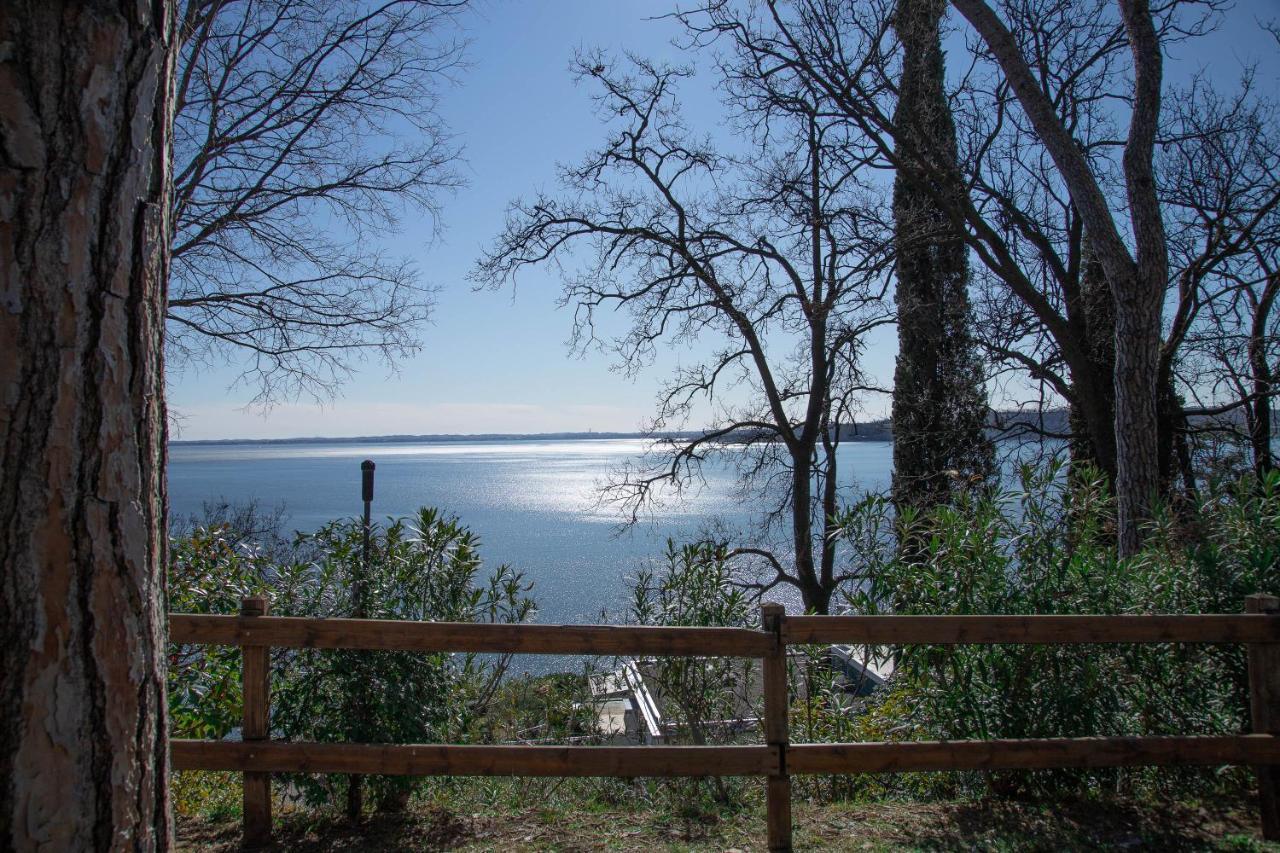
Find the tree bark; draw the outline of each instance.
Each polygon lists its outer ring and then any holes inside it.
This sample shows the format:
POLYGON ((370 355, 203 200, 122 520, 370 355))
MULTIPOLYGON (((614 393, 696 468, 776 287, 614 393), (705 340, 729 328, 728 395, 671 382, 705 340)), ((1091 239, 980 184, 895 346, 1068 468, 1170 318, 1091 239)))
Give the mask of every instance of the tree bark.
POLYGON ((163 850, 172 846, 169 810, 163 604, 166 548, 165 431, 162 340, 168 248, 167 159, 174 9, 168 1, 104 2, 28 0, 0 6, 0 397, 0 795, 0 848, 55 850, 163 850))
POLYGON ((1114 488, 1116 460, 1114 438, 1114 389, 1111 370, 1102 375, 1101 369, 1073 372, 1072 390, 1073 396, 1070 405, 1070 425, 1071 429, 1070 456, 1071 465, 1077 468, 1085 465, 1094 466, 1105 475, 1109 488, 1114 488))
POLYGON ((901 139, 910 140, 919 157, 927 158, 931 169, 900 170, 895 178, 894 201, 899 351, 895 371, 892 413, 894 436, 893 498, 899 513, 908 508, 923 511, 952 499, 956 489, 987 481, 994 470, 994 452, 985 434, 987 407, 982 368, 970 328, 968 249, 963 236, 936 202, 937 195, 959 185, 955 131, 944 87, 945 68, 939 33, 945 0, 900 0, 893 23, 903 46, 903 67, 894 122, 901 139), (952 176, 945 186, 927 187, 929 173, 952 176))
POLYGON ((1253 384, 1253 400, 1250 405, 1249 427, 1254 469, 1259 479, 1265 478, 1276 466, 1271 447, 1272 435, 1272 409, 1275 400, 1274 393, 1275 378, 1267 354, 1267 326, 1273 306, 1280 294, 1280 273, 1273 272, 1268 275, 1264 291, 1255 308, 1251 326, 1248 352, 1253 384))
POLYGON ((1157 451, 1158 493, 1169 498, 1177 497, 1173 494, 1175 478, 1181 475, 1185 479, 1185 472, 1181 471, 1178 459, 1178 446, 1183 434, 1185 419, 1171 373, 1161 372, 1157 393, 1157 451))
POLYGON ((1155 187, 1153 157, 1160 107, 1163 60, 1147 0, 1118 0, 1134 63, 1134 78, 1130 124, 1123 159, 1124 179, 1137 258, 1130 254, 1104 194, 1085 157, 1032 72, 1011 33, 985 0, 951 0, 952 5, 969 21, 991 51, 1027 117, 1049 153, 1082 220, 1089 244, 1088 248, 1104 270, 1113 295, 1116 319, 1115 406, 1116 484, 1120 555, 1136 554, 1141 545, 1143 523, 1149 518, 1159 479, 1157 397, 1160 350, 1162 299, 1168 278, 1168 254, 1161 210, 1155 187))
POLYGON ((1163 300, 1168 281, 1168 252, 1163 216, 1154 176, 1154 149, 1161 102, 1163 55, 1147 0, 1118 0, 1133 58, 1134 92, 1129 131, 1122 161, 1136 256, 1130 279, 1111 275, 1117 317, 1116 412, 1118 504, 1121 555, 1131 555, 1139 549, 1142 540, 1141 525, 1150 515, 1152 502, 1161 494, 1161 457, 1159 435, 1160 362, 1163 300))
POLYGON ((804 608, 806 612, 822 615, 828 614, 833 587, 821 579, 814 559, 812 485, 813 472, 810 452, 793 454, 792 492, 792 530, 795 553, 795 569, 804 608))
POLYGON ((1274 456, 1271 450, 1272 424, 1272 413, 1271 409, 1273 385, 1269 379, 1260 378, 1255 381, 1254 390, 1258 397, 1252 404, 1252 416, 1250 426, 1250 437, 1255 475, 1262 480, 1275 468, 1274 456))

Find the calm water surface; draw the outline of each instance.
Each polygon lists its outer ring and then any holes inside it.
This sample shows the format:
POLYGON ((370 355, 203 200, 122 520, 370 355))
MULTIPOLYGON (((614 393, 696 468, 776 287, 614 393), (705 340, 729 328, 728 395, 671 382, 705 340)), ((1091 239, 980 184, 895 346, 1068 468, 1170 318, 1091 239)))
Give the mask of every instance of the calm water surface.
MULTIPOLYGON (((288 529, 310 531, 333 518, 360 514, 360 461, 368 457, 377 463, 374 517, 403 516, 424 505, 438 506, 455 515, 482 538, 482 555, 489 565, 509 563, 533 582, 541 622, 589 622, 624 606, 628 576, 661 553, 666 539, 688 540, 715 523, 750 531, 754 508, 734 495, 734 475, 727 464, 708 469, 706 486, 670 502, 640 524, 618 535, 619 510, 598 503, 598 488, 619 465, 638 458, 646 444, 639 440, 515 440, 489 442, 174 445, 170 448, 169 487, 172 514, 178 518, 200 513, 204 501, 257 502, 266 508, 284 505, 288 529)), ((882 442, 857 442, 841 447, 842 481, 852 490, 876 490, 888 487, 891 467, 891 444, 882 442)))

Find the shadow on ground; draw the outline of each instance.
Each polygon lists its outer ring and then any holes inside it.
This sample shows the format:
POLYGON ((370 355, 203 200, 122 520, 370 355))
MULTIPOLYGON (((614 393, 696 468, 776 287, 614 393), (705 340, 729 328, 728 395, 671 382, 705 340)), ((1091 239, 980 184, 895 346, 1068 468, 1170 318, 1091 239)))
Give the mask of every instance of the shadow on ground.
MULTIPOLYGON (((894 802, 822 806, 797 803, 795 812, 797 850, 1047 851, 1082 850, 1200 851, 1280 850, 1258 842, 1258 825, 1247 804, 1213 807, 1180 804, 1166 806, 1112 802, 1029 803, 987 800, 943 803, 894 802)), ((272 851, 364 851, 479 850, 744 851, 763 850, 763 819, 756 809, 730 815, 677 820, 650 811, 526 809, 508 814, 458 815, 440 808, 420 807, 400 815, 375 815, 356 828, 334 817, 295 813, 278 820, 272 851)), ((217 821, 179 819, 179 849, 227 852, 240 849, 239 825, 235 818, 217 821)))

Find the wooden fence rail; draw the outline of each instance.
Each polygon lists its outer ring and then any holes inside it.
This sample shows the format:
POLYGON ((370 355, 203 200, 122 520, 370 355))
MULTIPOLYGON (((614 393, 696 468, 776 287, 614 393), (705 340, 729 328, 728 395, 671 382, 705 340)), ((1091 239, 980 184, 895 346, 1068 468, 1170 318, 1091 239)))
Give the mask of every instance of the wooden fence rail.
POLYGON ((170 617, 171 642, 296 648, 495 653, 600 655, 705 656, 760 658, 771 648, 772 639, 759 631, 735 628, 668 627, 447 623, 335 618, 264 617, 175 614, 170 617))
POLYGON ((1253 765, 1257 771, 1264 838, 1280 841, 1280 598, 1258 594, 1247 599, 1245 614, 1132 616, 788 616, 779 604, 762 605, 762 629, 563 625, 496 625, 270 617, 265 599, 245 598, 240 616, 177 614, 170 616, 170 639, 173 643, 238 645, 244 656, 243 742, 171 740, 173 769, 238 771, 244 774, 244 841, 249 847, 267 842, 271 832, 270 774, 288 772, 441 776, 760 776, 766 779, 768 846, 773 851, 791 850, 791 775, 918 771, 1179 766, 1253 765), (269 651, 271 647, 503 653, 742 657, 763 660, 763 746, 502 746, 298 743, 269 740, 269 651), (1247 643, 1253 734, 1226 736, 1098 737, 979 741, 789 744, 786 646, 829 643, 881 646, 924 644, 1247 643))
POLYGON ((778 749, 767 746, 657 746, 651 747, 412 745, 267 742, 263 743, 171 740, 172 763, 179 769, 248 771, 435 776, 576 776, 664 777, 720 775, 731 776, 767 775, 778 767, 778 749))

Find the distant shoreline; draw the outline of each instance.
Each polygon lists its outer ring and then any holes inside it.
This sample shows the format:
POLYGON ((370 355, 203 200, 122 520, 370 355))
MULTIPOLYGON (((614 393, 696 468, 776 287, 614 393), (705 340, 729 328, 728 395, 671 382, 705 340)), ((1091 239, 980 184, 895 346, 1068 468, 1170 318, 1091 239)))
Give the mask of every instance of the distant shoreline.
MULTIPOLYGON (((338 437, 243 438, 172 440, 168 444, 174 447, 236 445, 359 444, 454 443, 525 441, 635 440, 669 438, 692 438, 702 434, 697 432, 662 433, 657 435, 634 432, 557 432, 553 433, 518 434, 487 433, 475 434, 433 434, 413 435, 403 434, 372 436, 338 437)), ((841 441, 890 441, 891 435, 883 421, 859 426, 860 432, 855 434, 850 430, 844 430, 841 441)))
POLYGON ((238 438, 216 439, 173 440, 168 443, 173 446, 224 445, 231 444, 334 444, 369 443, 382 444, 425 442, 438 443, 461 442, 491 442, 525 440, 574 440, 597 439, 605 440, 636 439, 659 437, 679 437, 686 434, 676 433, 652 436, 640 433, 608 432, 560 432, 556 433, 519 434, 484 433, 478 434, 428 434, 416 435, 402 434, 373 436, 329 437, 319 436, 279 438, 238 438))
MULTIPOLYGON (((486 433, 470 434, 400 434, 372 436, 338 437, 244 438, 176 440, 168 442, 172 446, 201 446, 242 444, 265 445, 296 444, 379 444, 538 441, 627 440, 671 438, 693 438, 702 434, 696 431, 680 431, 655 434, 636 432, 605 432, 579 431, 524 434, 486 433)), ((1038 414, 1014 412, 993 412, 989 428, 995 438, 998 423, 1005 429, 1017 430, 1018 426, 1037 424, 1050 435, 1061 438, 1070 432, 1066 410, 1049 410, 1038 414)), ((855 424, 841 424, 840 440, 847 442, 892 442, 892 428, 888 418, 855 424)))

